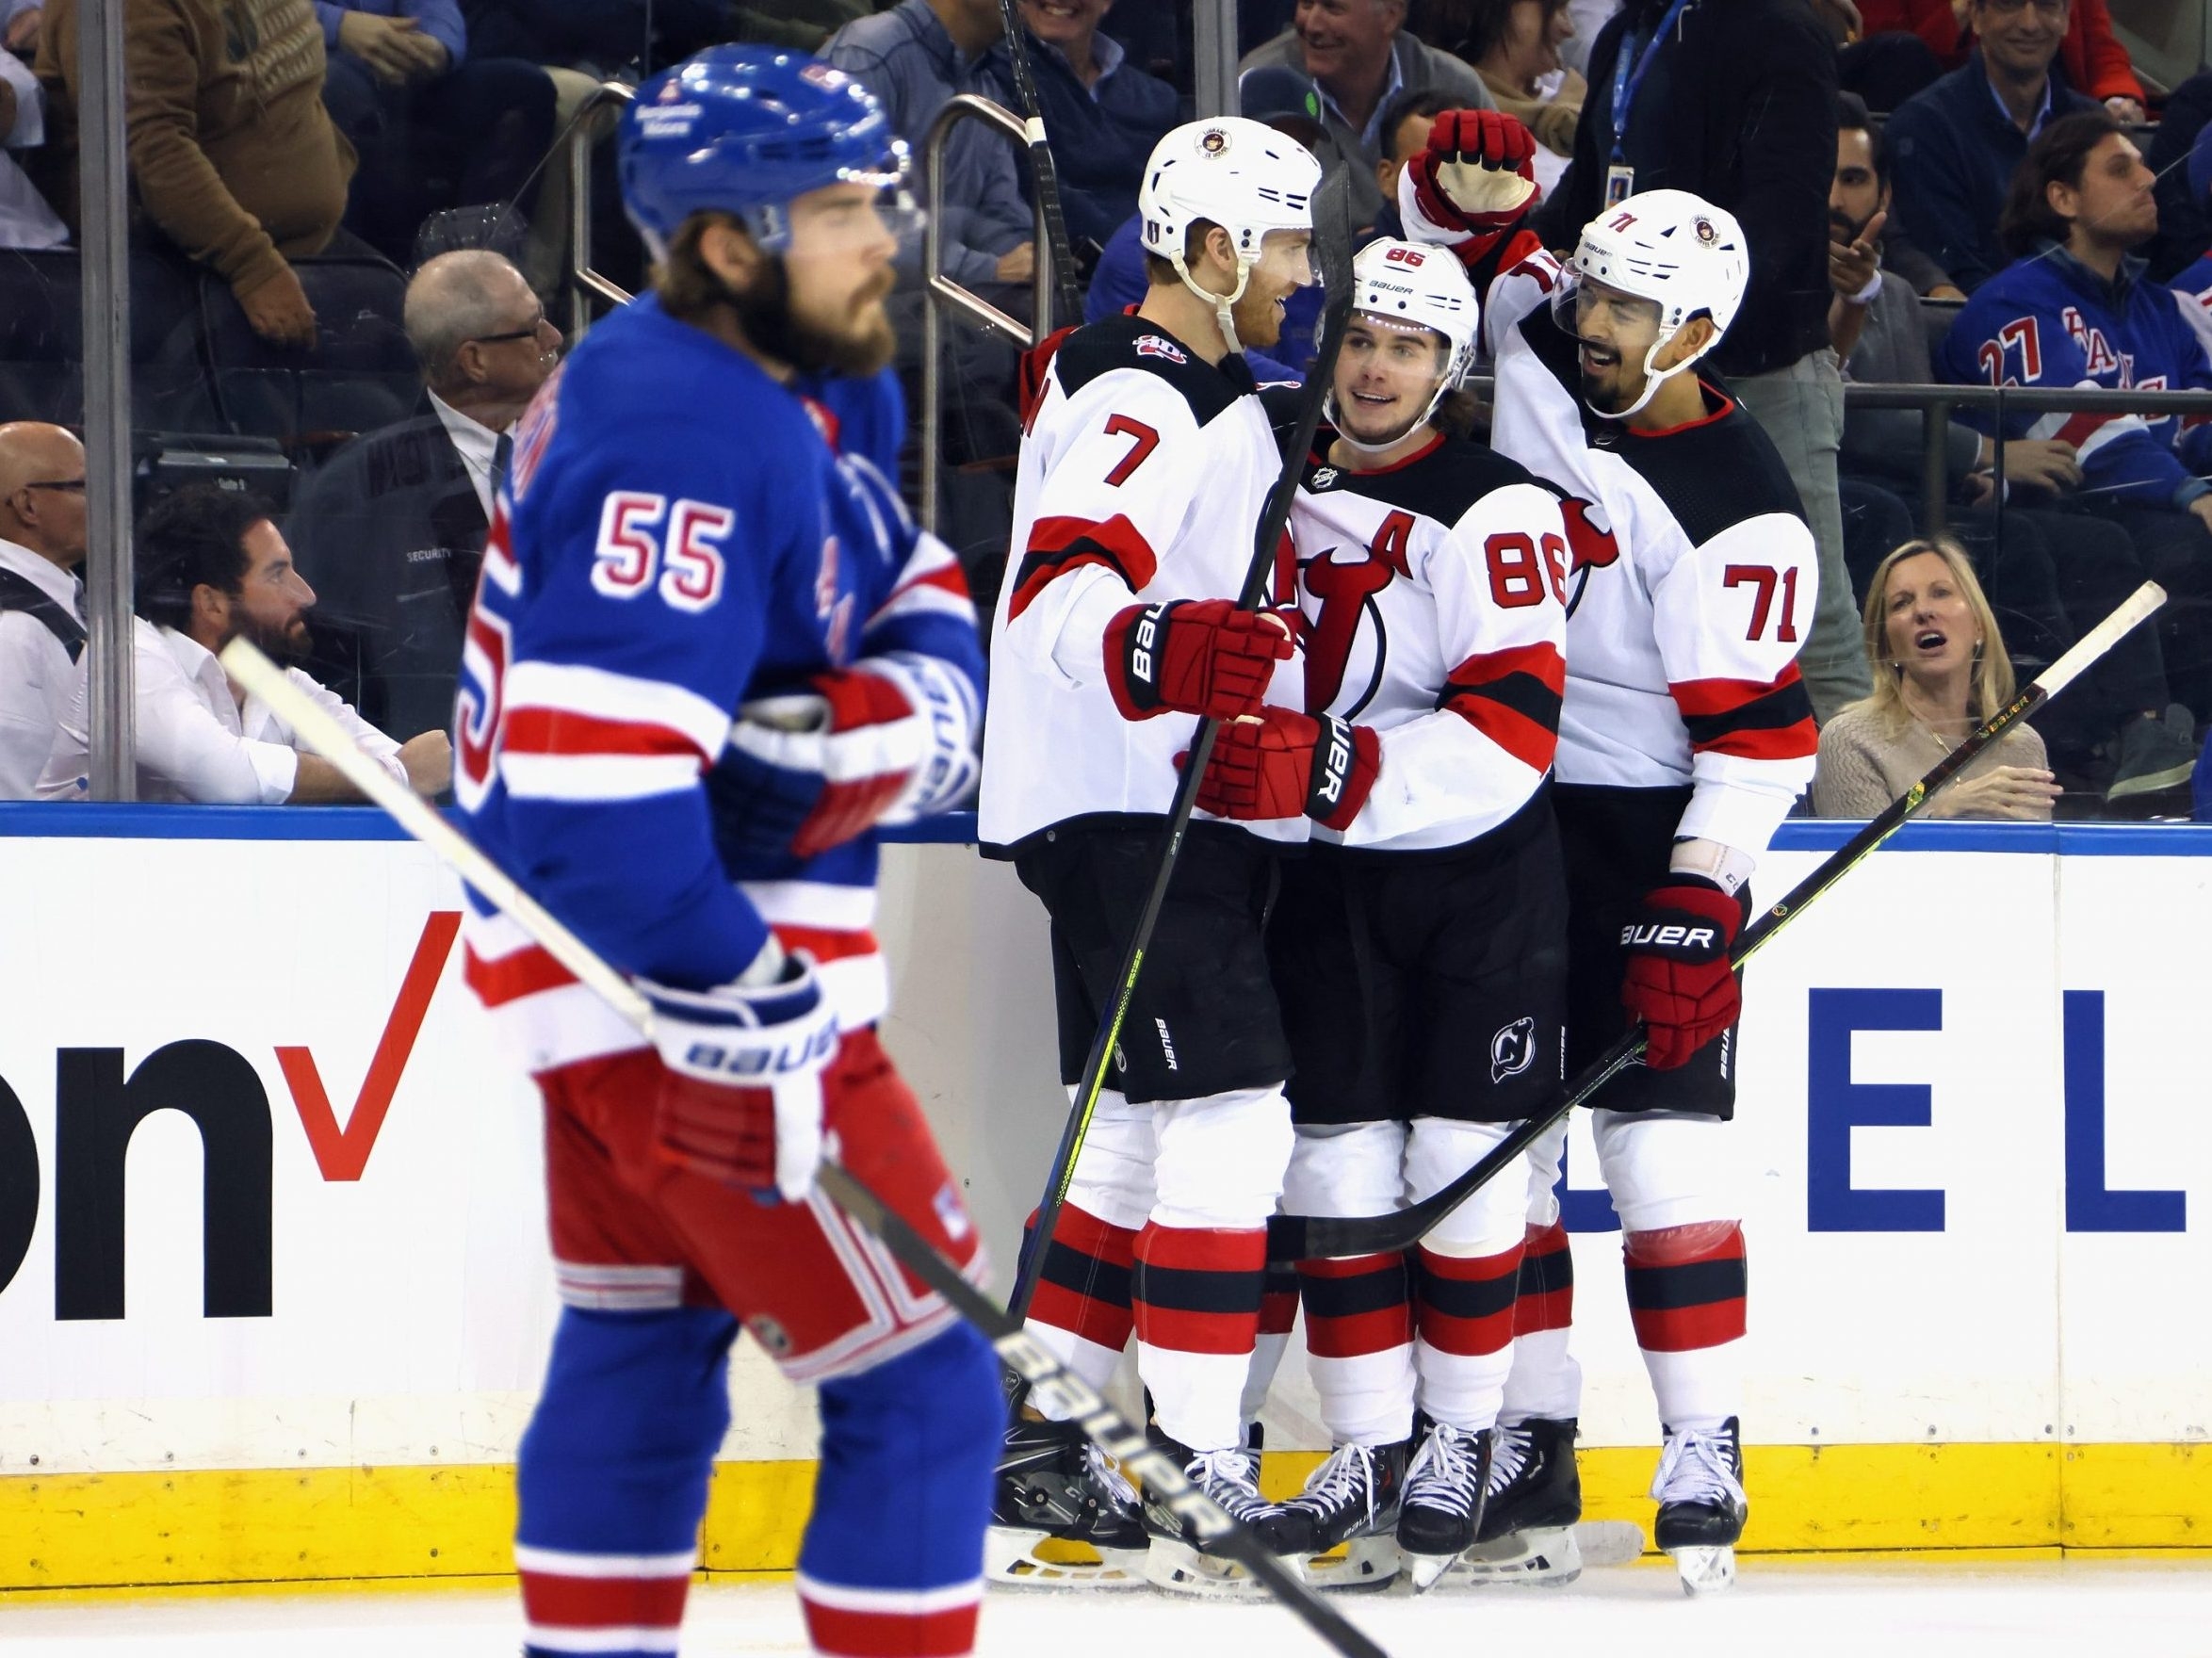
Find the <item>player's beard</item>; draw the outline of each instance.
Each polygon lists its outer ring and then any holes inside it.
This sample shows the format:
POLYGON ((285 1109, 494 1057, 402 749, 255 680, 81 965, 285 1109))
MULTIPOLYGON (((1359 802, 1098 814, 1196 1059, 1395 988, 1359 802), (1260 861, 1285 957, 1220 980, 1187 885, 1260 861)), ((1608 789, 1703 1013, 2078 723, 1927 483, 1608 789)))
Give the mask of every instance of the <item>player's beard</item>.
POLYGON ((843 327, 832 331, 793 314, 789 270, 781 257, 768 260, 747 290, 728 293, 745 337, 762 353, 805 374, 826 374, 862 378, 875 375, 891 362, 897 339, 881 303, 896 279, 888 268, 851 298, 843 327))
POLYGON ((1262 298, 1248 284, 1246 291, 1232 304, 1231 313, 1240 347, 1246 349, 1264 349, 1277 345, 1281 338, 1283 313, 1278 311, 1273 297, 1262 298))

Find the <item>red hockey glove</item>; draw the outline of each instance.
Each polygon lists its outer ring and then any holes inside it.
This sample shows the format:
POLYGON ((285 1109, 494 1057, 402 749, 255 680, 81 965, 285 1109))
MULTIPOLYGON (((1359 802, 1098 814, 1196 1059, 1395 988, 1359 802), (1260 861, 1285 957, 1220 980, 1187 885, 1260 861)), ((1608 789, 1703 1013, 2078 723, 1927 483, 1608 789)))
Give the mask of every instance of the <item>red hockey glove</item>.
POLYGON ((1138 721, 1171 712, 1193 713, 1226 721, 1257 711, 1274 674, 1274 664, 1294 654, 1289 631, 1278 616, 1240 609, 1225 599, 1130 607, 1114 616, 1104 635, 1105 668, 1114 701, 1125 719, 1138 721))
POLYGON ((1470 240, 1454 245, 1462 261, 1472 264, 1523 216, 1537 192, 1533 172, 1534 137, 1518 118, 1490 109, 1459 109, 1441 112, 1432 124, 1427 148, 1407 163, 1420 213, 1442 231, 1456 231, 1470 240))
POLYGON ((1743 907, 1740 901, 1697 876, 1678 876, 1650 892, 1620 935, 1626 958, 1621 998, 1630 1014, 1647 1026, 1646 1065, 1667 1070, 1682 1065, 1702 1046, 1733 1024, 1740 1014, 1740 988, 1729 961, 1729 951, 1742 924, 1743 907))
POLYGON ((1310 816, 1326 827, 1342 830, 1357 817, 1381 769, 1381 747, 1375 731, 1329 716, 1316 718, 1277 707, 1265 707, 1257 717, 1228 723, 1219 732, 1195 801, 1200 808, 1220 817, 1248 821, 1310 816))
POLYGON ((795 1202, 809 1191, 823 1154, 823 1100, 821 1073, 838 1052, 837 1019, 805 956, 784 958, 781 979, 758 987, 727 985, 701 993, 637 981, 653 1010, 652 1034, 663 1065, 654 1120, 655 1148, 663 1160, 709 1178, 746 1188, 774 1188, 795 1202))

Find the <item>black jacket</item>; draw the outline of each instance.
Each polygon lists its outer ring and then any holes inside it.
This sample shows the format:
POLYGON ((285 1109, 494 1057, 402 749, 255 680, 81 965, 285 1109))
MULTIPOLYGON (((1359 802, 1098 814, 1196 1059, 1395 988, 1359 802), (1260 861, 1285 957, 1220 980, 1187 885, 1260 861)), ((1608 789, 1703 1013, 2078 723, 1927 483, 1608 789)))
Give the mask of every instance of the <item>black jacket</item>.
POLYGON ((433 412, 355 438, 308 479, 296 498, 286 529, 300 573, 317 593, 310 618, 317 644, 310 671, 354 705, 362 715, 402 741, 425 730, 450 728, 464 632, 489 527, 465 465, 433 412))
MULTIPOLYGON (((1637 191, 1662 187, 1687 189, 1737 217, 1749 242, 1750 282, 1745 303, 1712 360, 1725 377, 1778 370, 1828 345, 1828 198, 1836 162, 1836 54, 1805 0, 1692 0, 1653 60, 1630 110, 1626 149, 1637 191)), ((1638 49, 1667 10, 1667 0, 1630 0, 1599 34, 1592 49, 1586 104, 1570 169, 1536 220, 1548 246, 1569 250, 1602 207, 1613 146, 1612 88, 1624 35, 1638 30, 1638 49)))

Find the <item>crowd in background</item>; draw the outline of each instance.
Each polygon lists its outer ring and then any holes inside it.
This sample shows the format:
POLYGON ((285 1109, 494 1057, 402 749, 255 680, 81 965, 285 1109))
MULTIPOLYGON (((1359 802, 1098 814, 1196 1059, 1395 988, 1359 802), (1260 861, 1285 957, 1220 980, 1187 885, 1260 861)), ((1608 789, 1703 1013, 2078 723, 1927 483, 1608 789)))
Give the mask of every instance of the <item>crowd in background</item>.
MULTIPOLYGON (((1943 433, 1944 499, 1927 499, 1921 413, 1847 404, 1846 382, 2212 390, 2212 73, 2164 89, 2132 65, 2100 0, 1241 0, 1237 102, 1346 173, 1362 236, 1397 234, 1399 171, 1445 108, 1499 107, 1535 134, 1539 231, 1557 249, 1626 188, 1687 187, 1736 215, 1752 245, 1752 290, 1712 366, 1782 453, 1821 548, 1823 582, 1799 660, 1823 723, 1938 733, 1871 607, 1944 583, 1894 581, 1900 546, 1951 548, 1995 640, 2024 672, 2053 658, 2147 575, 2174 601, 2041 728, 2050 788, 1987 794, 1990 815, 2048 816, 2052 798, 2177 813, 2212 707, 2212 419, 2158 413, 1957 409, 1943 433)), ((770 41, 818 53, 871 88, 918 158, 949 99, 965 92, 1019 107, 998 0, 124 0, 133 377, 143 502, 198 475, 253 484, 308 606, 298 660, 378 731, 442 729, 510 427, 560 361, 572 215, 565 153, 609 125, 594 93, 721 40, 770 41)), ((81 665, 82 454, 66 448, 83 412, 75 292, 79 0, 0 1, 0 658, 38 663, 56 686, 0 707, 0 796, 84 792, 38 733, 63 724, 81 665)), ((1018 0, 1087 317, 1116 312, 1142 289, 1136 191, 1152 143, 1194 110, 1191 8, 1168 0, 1018 0)), ((937 517, 986 604, 1003 561, 1017 415, 1018 352, 1003 335, 951 328, 937 517)), ((1038 251, 1030 166, 1002 135, 969 121, 946 146, 942 271, 1027 326, 1038 251)), ((644 255, 615 208, 610 144, 594 144, 592 267, 634 290, 644 255)), ((1260 378, 1300 379, 1321 307, 1303 294, 1260 378)), ((919 247, 903 256, 901 371, 919 389, 919 247)), ((1986 687, 1968 673, 1956 713, 1970 723, 1986 687)), ((264 781, 198 798, 272 798, 264 781)))

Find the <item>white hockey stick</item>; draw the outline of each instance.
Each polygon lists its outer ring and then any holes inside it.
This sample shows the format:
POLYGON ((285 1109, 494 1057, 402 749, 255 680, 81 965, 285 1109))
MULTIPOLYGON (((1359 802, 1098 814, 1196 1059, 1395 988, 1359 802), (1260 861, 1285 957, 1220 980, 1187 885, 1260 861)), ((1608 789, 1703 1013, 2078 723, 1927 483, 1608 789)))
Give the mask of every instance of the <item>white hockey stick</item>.
MULTIPOLYGON (((1043 1347, 858 1179, 833 1162, 822 1163, 819 1186, 844 1211, 879 1238, 895 1258, 985 1335, 1006 1366, 1136 1477, 1202 1539, 1215 1540, 1343 1658, 1389 1658, 1386 1652, 1186 1477, 1182 1469, 1043 1347)), ((325 709, 293 687, 284 671, 242 638, 224 647, 220 659, 232 679, 263 701, 365 794, 640 1031, 651 1036, 651 1006, 626 979, 528 894, 439 813, 360 749, 325 709)))

